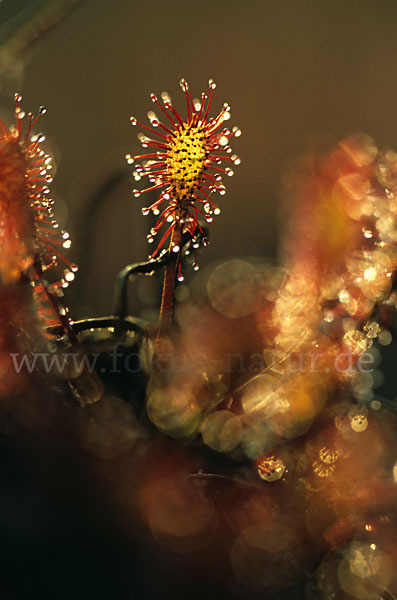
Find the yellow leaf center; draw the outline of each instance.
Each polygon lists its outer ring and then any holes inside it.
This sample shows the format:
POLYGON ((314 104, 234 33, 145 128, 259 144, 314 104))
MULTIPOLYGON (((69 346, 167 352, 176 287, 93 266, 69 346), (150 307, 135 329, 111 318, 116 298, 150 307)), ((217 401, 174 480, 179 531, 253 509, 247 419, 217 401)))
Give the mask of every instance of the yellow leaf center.
POLYGON ((167 167, 173 189, 173 193, 178 200, 183 200, 189 197, 192 193, 194 189, 198 187, 200 178, 205 167, 205 163, 208 153, 206 135, 203 128, 186 124, 183 124, 176 133, 169 141, 169 149, 167 153, 167 167))

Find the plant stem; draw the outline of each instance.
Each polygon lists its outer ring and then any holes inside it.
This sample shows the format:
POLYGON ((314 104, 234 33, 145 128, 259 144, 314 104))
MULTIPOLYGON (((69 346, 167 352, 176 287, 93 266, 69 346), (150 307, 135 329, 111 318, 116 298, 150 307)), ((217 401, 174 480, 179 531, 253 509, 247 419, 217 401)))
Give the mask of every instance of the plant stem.
MULTIPOLYGON (((67 337, 72 345, 78 344, 78 340, 76 335, 72 328, 68 318, 65 314, 61 314, 60 307, 58 300, 54 293, 50 292, 46 284, 42 283, 45 295, 62 327, 63 332, 67 337)), ((43 272, 40 263, 36 260, 33 266, 39 281, 43 283, 43 272)))
POLYGON ((162 295, 159 320, 158 339, 169 330, 172 321, 175 284, 178 266, 180 261, 182 234, 182 225, 176 225, 172 232, 169 248, 169 259, 167 263, 165 272, 162 295), (173 251, 174 246, 178 246, 180 251, 176 252, 173 251))

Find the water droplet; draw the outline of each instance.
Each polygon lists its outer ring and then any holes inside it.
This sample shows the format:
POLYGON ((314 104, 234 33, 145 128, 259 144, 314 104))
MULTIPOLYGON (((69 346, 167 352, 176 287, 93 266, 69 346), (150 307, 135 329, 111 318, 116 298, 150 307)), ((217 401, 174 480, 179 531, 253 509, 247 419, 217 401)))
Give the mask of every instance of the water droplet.
POLYGON ((170 104, 171 102, 171 98, 169 94, 165 91, 164 90, 161 94, 161 97, 164 103, 170 104))
POLYGON ((209 79, 209 83, 208 81, 209 87, 210 89, 214 89, 216 88, 216 84, 214 80, 213 79, 209 79))
POLYGON ((74 280, 75 276, 71 271, 66 270, 64 271, 65 275, 65 280, 68 282, 70 282, 74 280))
POLYGON ((203 244, 206 248, 209 244, 209 242, 208 238, 204 237, 203 236, 202 241, 203 244))
POLYGON ((180 248, 180 246, 178 245, 173 245, 172 250, 172 252, 177 253, 179 252, 180 248))
POLYGON ((227 452, 236 448, 239 444, 243 434, 243 430, 240 418, 229 411, 221 410, 208 415, 202 423, 201 428, 204 443, 211 448, 219 452, 227 452))
POLYGON ((234 126, 236 127, 233 127, 232 131, 234 135, 234 137, 238 137, 241 136, 242 132, 241 131, 238 127, 234 126))
POLYGON ((368 426, 368 422, 367 418, 363 415, 362 414, 358 414, 358 415, 353 416, 351 420, 351 428, 356 432, 362 432, 366 430, 368 426))
POLYGON ((180 81, 180 86, 185 93, 189 88, 187 81, 183 78, 180 81))
POLYGON ((144 216, 148 215, 150 211, 148 207, 143 207, 142 209, 142 213, 144 216))
POLYGON ((374 321, 373 322, 369 321, 369 322, 365 323, 363 329, 366 334, 367 337, 373 339, 377 337, 379 333, 380 329, 380 328, 379 324, 374 321))
POLYGON ((14 97, 15 101, 17 102, 21 102, 22 100, 22 96, 20 94, 16 93, 15 92, 14 97))
POLYGON ((133 189, 133 193, 135 197, 138 197, 142 194, 141 193, 139 190, 135 189, 133 189))
POLYGON ((134 159, 130 154, 126 154, 126 156, 125 157, 128 164, 132 164, 134 163, 134 159))
POLYGON ((258 473, 261 478, 266 481, 271 482, 281 479, 285 472, 286 468, 282 460, 273 456, 270 457, 261 459, 262 460, 258 461, 257 468, 258 473))
POLYGON ((363 275, 364 275, 364 279, 368 281, 373 281, 375 280, 377 276, 377 272, 376 268, 372 267, 368 267, 370 268, 365 269, 363 275))
POLYGON ((169 215, 167 218, 167 222, 169 222, 169 223, 173 222, 174 218, 172 215, 169 215))
POLYGON ((199 265, 197 263, 193 263, 193 270, 198 271, 199 269, 199 265))
POLYGON ((40 106, 38 112, 41 115, 45 114, 47 112, 47 108, 44 106, 40 106))
POLYGON ((362 332, 355 330, 351 330, 346 333, 343 338, 343 343, 351 349, 352 353, 357 355, 363 353, 367 350, 368 346, 368 341, 366 337, 362 332))
POLYGON ((234 171, 232 169, 228 168, 227 169, 226 167, 225 172, 228 176, 232 176, 234 175, 234 171))
POLYGON ((71 247, 71 240, 65 240, 62 245, 63 245, 63 248, 67 249, 71 247))
POLYGON ((221 212, 220 208, 218 207, 217 206, 214 210, 214 215, 219 215, 221 212))
POLYGON ((152 235, 148 234, 147 237, 148 244, 149 243, 153 243, 154 240, 152 235))
POLYGON ((157 101, 157 96, 153 93, 151 93, 150 96, 152 101, 155 102, 157 101))
POLYGON ((135 117, 131 116, 130 117, 130 122, 132 126, 133 124, 133 126, 137 125, 137 119, 135 117))
POLYGON ((179 282, 183 282, 184 281, 184 277, 183 274, 179 274, 177 278, 179 282))
POLYGON ((235 165, 237 165, 241 164, 241 160, 238 156, 234 154, 234 155, 231 156, 231 159, 235 165))
POLYGON ((385 346, 390 344, 392 340, 392 336, 390 332, 388 330, 384 329, 382 329, 378 337, 378 340, 381 345, 385 346))

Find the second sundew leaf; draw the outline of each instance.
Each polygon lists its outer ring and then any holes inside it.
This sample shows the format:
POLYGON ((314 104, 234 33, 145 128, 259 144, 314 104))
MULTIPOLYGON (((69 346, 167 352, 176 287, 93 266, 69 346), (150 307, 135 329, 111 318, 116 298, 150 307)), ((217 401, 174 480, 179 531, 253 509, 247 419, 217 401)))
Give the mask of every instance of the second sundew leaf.
POLYGON ((31 112, 27 115, 28 125, 24 132, 23 123, 25 114, 21 107, 21 96, 16 94, 15 124, 9 128, 0 120, 0 281, 5 285, 16 282, 22 278, 30 280, 39 314, 45 326, 51 326, 61 324, 67 328, 68 322, 66 315, 67 310, 59 307, 57 299, 74 278, 77 267, 64 256, 63 251, 71 245, 69 234, 61 230, 52 212, 53 202, 50 193, 52 158, 41 148, 45 138, 42 134, 34 135, 32 131, 40 116, 47 111, 43 106, 35 118, 31 112))

